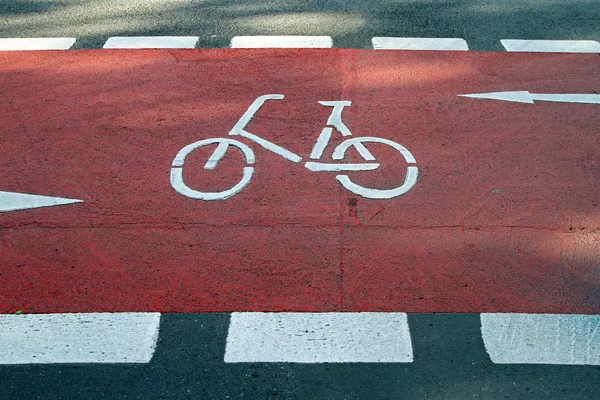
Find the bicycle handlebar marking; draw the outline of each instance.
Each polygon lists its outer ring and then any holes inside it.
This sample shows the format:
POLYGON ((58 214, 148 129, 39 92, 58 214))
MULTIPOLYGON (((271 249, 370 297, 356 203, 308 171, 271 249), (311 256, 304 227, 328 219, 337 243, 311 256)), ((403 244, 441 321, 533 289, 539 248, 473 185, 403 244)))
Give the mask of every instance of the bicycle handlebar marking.
MULTIPOLYGON (((228 138, 213 138, 198 141, 186 146, 179 151, 172 163, 170 182, 175 191, 186 197, 206 201, 227 199, 240 192, 251 180, 255 167, 244 167, 242 179, 230 189, 218 192, 204 192, 187 187, 183 179, 183 168, 186 156, 198 148, 213 144, 219 144, 205 164, 203 169, 212 170, 225 155, 230 146, 236 147, 243 154, 247 164, 254 164, 255 158, 252 149, 244 143, 228 138)), ((284 100, 284 94, 268 94, 257 98, 229 132, 229 136, 241 136, 294 163, 302 162, 302 157, 284 148, 245 130, 254 115, 267 100, 284 100)), ((366 188, 351 181, 348 175, 335 175, 342 186, 351 192, 369 199, 388 199, 405 194, 415 186, 418 178, 418 167, 411 165, 407 167, 405 179, 401 186, 391 189, 380 189, 366 188)), ((344 108, 351 105, 351 101, 318 101, 321 105, 333 108, 326 124, 311 151, 310 159, 319 160, 330 141, 334 128, 344 136, 352 136, 350 130, 342 121, 342 113, 344 108)), ((365 161, 377 161, 363 143, 378 143, 387 145, 400 152, 407 164, 415 164, 416 160, 406 147, 390 140, 376 137, 355 137, 345 140, 333 150, 332 160, 343 160, 348 149, 352 146, 365 161)), ((381 163, 326 163, 310 161, 303 164, 309 171, 318 172, 369 171, 378 169, 381 163)))

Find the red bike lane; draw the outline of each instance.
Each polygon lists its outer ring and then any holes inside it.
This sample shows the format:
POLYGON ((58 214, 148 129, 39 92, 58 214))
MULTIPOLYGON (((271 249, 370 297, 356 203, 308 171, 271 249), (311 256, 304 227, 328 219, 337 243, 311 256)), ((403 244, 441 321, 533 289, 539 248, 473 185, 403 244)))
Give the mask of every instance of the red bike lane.
MULTIPOLYGON (((8 52, 0 55, 0 96, 3 104, 0 191, 79 199, 82 203, 0 212, 0 313, 36 312, 153 311, 167 312, 242 311, 340 311, 597 313, 600 308, 600 214, 599 103, 558 101, 513 102, 459 96, 463 94, 526 91, 536 94, 595 94, 600 86, 596 55, 330 50, 103 50, 56 52, 8 52), (179 194, 169 180, 176 154, 187 145, 210 138, 232 138, 250 147, 255 157, 250 182, 226 200, 204 201, 179 194), (375 170, 343 173, 360 186, 384 190, 402 185, 408 166, 419 168, 416 184, 403 195, 385 199, 370 199, 345 189, 336 178, 339 172, 313 172, 305 165, 333 110, 318 101, 352 101, 340 115, 353 136, 382 138, 405 147, 416 161, 409 165, 401 153, 381 143, 364 143, 381 165, 375 170), (247 138, 227 135, 256 98, 268 94, 282 94, 284 99, 267 101, 248 122, 246 130, 303 158, 299 163, 287 160, 247 138)), ((203 168, 217 144, 196 149, 186 157, 182 174, 187 186, 199 191, 224 191, 238 183, 247 164, 242 152, 231 147, 212 171, 203 168)), ((340 162, 330 155, 347 138, 335 128, 321 161, 328 164, 364 162, 353 147, 340 162)))

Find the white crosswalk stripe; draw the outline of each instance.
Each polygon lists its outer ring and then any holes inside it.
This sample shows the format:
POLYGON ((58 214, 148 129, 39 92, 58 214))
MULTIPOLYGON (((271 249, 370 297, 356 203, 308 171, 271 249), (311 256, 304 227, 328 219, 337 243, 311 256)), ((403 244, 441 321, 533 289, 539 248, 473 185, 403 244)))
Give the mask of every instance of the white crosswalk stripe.
POLYGON ((160 313, 74 313, 72 314, 54 314, 0 315, 0 364, 49 364, 72 363, 148 363, 152 357, 156 346, 160 317, 160 313))
POLYGON ((194 37, 190 36, 186 37, 172 36, 159 36, 155 37, 110 37, 102 47, 108 49, 132 49, 155 48, 194 48, 200 37, 194 37))
POLYGON ((465 51, 469 50, 467 42, 463 39, 457 38, 407 38, 385 37, 374 37, 372 40, 373 49, 378 50, 435 50, 458 51, 465 51))
POLYGON ((588 40, 589 41, 581 40, 521 40, 503 39, 501 42, 505 49, 510 52, 557 52, 580 53, 600 53, 600 42, 588 40))
POLYGON ((572 365, 600 365, 600 315, 525 314, 503 314, 499 313, 489 314, 481 314, 482 334, 486 349, 492 361, 499 364, 549 364, 572 365))
POLYGON ((236 36, 231 41, 231 48, 331 48, 333 44, 332 38, 328 36, 236 36))
POLYGON ((231 319, 225 355, 225 362, 278 362, 311 363, 369 362, 374 363, 389 362, 404 363, 413 362, 413 354, 406 313, 234 313, 231 319))
POLYGON ((71 48, 76 41, 76 38, 0 38, 0 51, 13 51, 36 50, 66 50, 71 48))

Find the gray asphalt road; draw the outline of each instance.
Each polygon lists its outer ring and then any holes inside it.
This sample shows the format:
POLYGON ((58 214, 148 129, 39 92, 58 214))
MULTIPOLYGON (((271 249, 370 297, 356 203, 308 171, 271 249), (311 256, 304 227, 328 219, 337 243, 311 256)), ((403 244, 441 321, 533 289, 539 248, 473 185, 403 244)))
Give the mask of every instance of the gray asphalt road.
POLYGON ((16 0, 0 0, 0 37, 78 37, 77 48, 101 47, 109 36, 172 35, 200 36, 199 47, 228 47, 232 37, 238 35, 326 35, 334 37, 334 47, 355 48, 371 48, 370 39, 375 36, 410 37, 454 37, 466 39, 471 49, 489 51, 502 50, 499 39, 600 40, 600 2, 593 0, 445 0, 438 1, 422 0, 293 0, 235 1, 217 0, 209 1, 187 0, 56 0, 52 1, 16 0))
POLYGON ((228 364, 223 361, 229 314, 163 314, 157 351, 148 365, 84 365, 0 366, 0 399, 291 399, 595 399, 600 388, 600 368, 596 366, 498 365, 490 361, 481 338, 479 316, 475 314, 408 314, 412 332, 415 361, 409 364, 305 364, 271 363, 228 364))

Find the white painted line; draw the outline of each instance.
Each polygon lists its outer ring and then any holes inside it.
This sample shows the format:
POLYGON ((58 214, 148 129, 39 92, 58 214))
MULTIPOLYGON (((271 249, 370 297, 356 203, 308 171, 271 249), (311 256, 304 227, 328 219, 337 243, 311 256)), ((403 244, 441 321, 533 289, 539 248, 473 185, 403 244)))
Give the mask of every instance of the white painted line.
POLYGON ((338 164, 315 162, 306 162, 305 167, 309 170, 315 172, 330 172, 353 171, 366 171, 378 169, 381 164, 375 163, 348 164, 338 164))
POLYGON ((561 52, 584 53, 600 53, 600 42, 588 40, 521 40, 503 39, 501 42, 505 49, 510 52, 561 52))
POLYGON ((331 37, 327 36, 236 36, 231 41, 231 48, 331 48, 333 45, 333 41, 331 37))
POLYGON ((344 136, 351 136, 352 134, 347 126, 343 123, 342 118, 342 114, 344 107, 351 106, 351 101, 319 101, 319 104, 330 107, 334 107, 327 121, 327 125, 333 126, 344 136))
POLYGON ((457 96, 481 99, 488 99, 504 101, 534 104, 535 101, 558 102, 591 104, 600 104, 600 94, 541 94, 531 93, 528 91, 510 91, 506 92, 497 92, 474 94, 469 94, 459 95, 457 96))
POLYGON ((89 314, 62 314, 0 315, 0 364, 37 364, 70 363, 149 363, 156 346, 160 321, 160 313, 91 313, 89 314))
POLYGON ((66 50, 72 47, 76 40, 76 38, 2 38, 0 41, 0 51, 12 51, 35 50, 66 50))
POLYGON ((352 192, 366 198, 373 199, 388 199, 405 194, 415 186, 418 178, 418 168, 410 165, 407 169, 404 183, 401 186, 394 189, 384 190, 368 188, 363 187, 351 181, 348 175, 337 175, 336 179, 341 183, 343 187, 352 192))
POLYGON ((179 151, 172 163, 173 167, 170 176, 170 182, 175 191, 186 197, 207 201, 216 200, 224 200, 236 194, 240 191, 250 182, 254 169, 253 167, 243 167, 243 176, 240 182, 230 189, 219 192, 201 192, 193 189, 186 185, 183 179, 183 172, 182 168, 186 157, 192 152, 198 148, 207 145, 218 143, 217 147, 205 165, 205 169, 212 169, 226 152, 229 146, 237 147, 242 153, 246 159, 247 164, 253 164, 255 160, 254 154, 251 148, 245 144, 232 139, 222 138, 213 138, 199 141, 186 146, 179 151))
POLYGON ((254 362, 330 363, 353 362, 390 363, 408 363, 413 361, 413 353, 406 313, 232 313, 225 353, 225 363, 254 362))
POLYGON ((469 51, 467 42, 463 39, 457 38, 407 38, 385 37, 372 37, 372 43, 374 50, 438 50, 461 51, 469 51))
POLYGON ((195 47, 200 37, 168 36, 158 36, 154 37, 110 37, 102 47, 106 49, 115 49, 120 48, 133 49, 156 48, 195 48, 195 47))
POLYGON ((333 128, 325 127, 322 131, 317 140, 311 152, 310 157, 312 159, 320 159, 322 155, 332 136, 333 128))
POLYGON ((573 365, 600 365, 600 315, 523 314, 481 314, 482 335, 485 346, 492 362, 499 364, 550 364, 573 365))
POLYGON ((300 156, 284 148, 257 136, 245 130, 246 126, 253 117, 255 113, 259 110, 266 101, 273 100, 280 100, 284 99, 284 95, 278 94, 268 94, 256 98, 229 133, 229 135, 239 135, 253 141, 268 150, 290 161, 297 163, 303 159, 300 156))
POLYGON ((56 197, 26 194, 20 193, 0 191, 0 212, 12 211, 35 208, 46 207, 83 202, 83 200, 71 199, 56 197))

